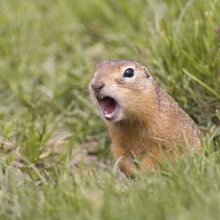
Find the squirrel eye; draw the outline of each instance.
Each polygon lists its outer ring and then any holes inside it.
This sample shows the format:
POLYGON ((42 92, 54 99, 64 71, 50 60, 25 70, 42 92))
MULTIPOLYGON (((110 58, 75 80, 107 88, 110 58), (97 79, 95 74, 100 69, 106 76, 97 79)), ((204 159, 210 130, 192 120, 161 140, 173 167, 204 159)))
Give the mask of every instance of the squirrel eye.
POLYGON ((123 77, 128 77, 129 78, 134 76, 134 70, 131 68, 129 68, 125 70, 123 74, 123 77))

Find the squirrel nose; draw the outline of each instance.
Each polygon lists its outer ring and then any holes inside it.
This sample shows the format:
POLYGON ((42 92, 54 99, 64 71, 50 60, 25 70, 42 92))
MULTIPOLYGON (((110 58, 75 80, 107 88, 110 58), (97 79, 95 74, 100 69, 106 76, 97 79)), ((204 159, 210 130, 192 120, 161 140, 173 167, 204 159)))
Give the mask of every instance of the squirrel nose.
POLYGON ((105 85, 104 82, 100 81, 97 81, 93 83, 92 82, 91 86, 96 92, 102 89, 104 86, 105 85))

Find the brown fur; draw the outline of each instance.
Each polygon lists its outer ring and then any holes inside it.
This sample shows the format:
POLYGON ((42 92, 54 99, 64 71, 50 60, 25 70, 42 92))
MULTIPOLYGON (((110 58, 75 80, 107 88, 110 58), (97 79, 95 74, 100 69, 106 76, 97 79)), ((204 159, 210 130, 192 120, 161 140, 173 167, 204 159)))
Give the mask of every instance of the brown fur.
POLYGON ((96 103, 94 93, 91 88, 91 84, 101 82, 105 84, 102 90, 102 94, 114 97, 120 103, 120 107, 122 111, 118 121, 106 121, 112 141, 112 150, 113 154, 116 159, 120 158, 119 166, 122 172, 133 178, 135 175, 136 166, 134 162, 134 157, 141 161, 141 168, 147 167, 152 168, 158 168, 160 159, 167 159, 174 162, 176 153, 183 155, 186 149, 191 149, 200 150, 199 130, 193 121, 183 110, 174 99, 169 96, 165 91, 160 88, 147 69, 147 68, 135 62, 121 60, 123 61, 104 61, 98 64, 96 72, 90 84, 90 89, 91 95, 96 103), (135 79, 123 79, 123 71, 128 68, 134 68, 135 79))

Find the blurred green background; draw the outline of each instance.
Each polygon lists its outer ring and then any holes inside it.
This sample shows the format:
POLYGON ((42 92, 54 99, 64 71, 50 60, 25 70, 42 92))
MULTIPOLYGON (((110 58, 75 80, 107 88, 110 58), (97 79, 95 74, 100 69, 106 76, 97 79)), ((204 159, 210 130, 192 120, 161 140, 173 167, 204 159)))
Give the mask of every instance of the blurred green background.
POLYGON ((37 179, 42 178, 38 174, 42 172, 47 176, 46 171, 63 169, 62 165, 68 163, 78 167, 91 166, 98 167, 102 166, 111 168, 113 161, 109 149, 110 141, 104 124, 96 113, 96 109, 89 101, 88 84, 95 70, 96 63, 104 59, 129 59, 137 61, 147 66, 163 88, 167 90, 191 116, 205 133, 210 153, 214 148, 218 151, 220 143, 220 15, 220 2, 216 0, 205 1, 201 0, 165 0, 133 0, 129 1, 121 0, 94 1, 84 0, 46 0, 42 1, 26 0, 2 0, 0 6, 0 155, 3 172, 1 176, 3 183, 5 170, 12 166, 22 171, 23 175, 31 176, 34 181, 37 172, 37 179))
MULTIPOLYGON (((216 115, 216 110, 220 109, 220 15, 220 7, 218 1, 129 1, 91 1, 83 0, 79 1, 61 0, 52 1, 48 0, 40 1, 9 0, 0 2, 0 52, 0 101, 0 122, 2 149, 5 156, 4 150, 9 151, 8 147, 11 147, 33 162, 37 162, 41 157, 48 157, 55 151, 62 152, 71 139, 73 147, 82 146, 89 149, 91 144, 99 152, 104 151, 109 144, 103 122, 95 115, 95 109, 91 104, 88 97, 88 83, 94 73, 96 62, 105 59, 132 59, 147 65, 155 77, 160 83, 182 106, 193 118, 196 122, 206 130, 215 125, 219 126, 219 120, 216 115)), ((14 159, 11 154, 9 159, 14 159)))

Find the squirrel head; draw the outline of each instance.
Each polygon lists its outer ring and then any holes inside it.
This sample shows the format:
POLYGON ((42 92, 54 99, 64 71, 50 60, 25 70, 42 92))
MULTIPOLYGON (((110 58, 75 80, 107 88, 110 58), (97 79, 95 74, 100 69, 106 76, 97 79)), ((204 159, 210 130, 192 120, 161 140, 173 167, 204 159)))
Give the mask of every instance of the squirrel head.
POLYGON ((150 110, 155 90, 153 78, 150 73, 146 67, 134 61, 120 60, 112 61, 106 60, 97 64, 95 73, 89 85, 89 89, 92 99, 98 107, 102 116, 107 120, 113 122, 118 122, 124 120, 129 120, 137 118, 141 118, 145 113, 145 109, 149 108, 150 110))

